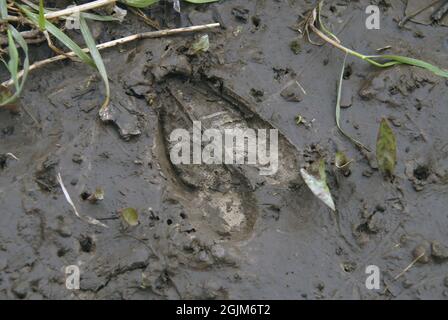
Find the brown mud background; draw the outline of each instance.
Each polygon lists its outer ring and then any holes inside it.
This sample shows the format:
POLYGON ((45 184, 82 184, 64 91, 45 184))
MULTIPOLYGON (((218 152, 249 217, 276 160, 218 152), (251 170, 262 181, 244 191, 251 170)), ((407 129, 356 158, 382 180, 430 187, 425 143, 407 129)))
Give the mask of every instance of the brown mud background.
MULTIPOLYGON (((311 1, 229 0, 205 6, 184 6, 181 18, 163 4, 146 11, 165 28, 219 22, 226 28, 210 31, 210 52, 193 56, 188 53, 191 43, 202 34, 140 41, 102 52, 111 81, 114 122, 105 125, 97 118, 104 91, 100 78, 86 66, 66 60, 31 73, 21 100, 24 109, 18 114, 0 110, 0 154, 14 153, 20 160, 2 156, 0 166, 0 299, 84 299, 243 298, 256 299, 446 299, 448 295, 448 196, 448 134, 447 81, 414 67, 400 67, 382 70, 350 57, 344 83, 344 96, 341 122, 346 131, 374 149, 380 119, 389 118, 398 141, 398 160, 395 180, 389 183, 377 170, 374 153, 360 152, 337 131, 334 118, 336 86, 344 55, 329 45, 317 47, 300 38, 295 54, 289 44, 299 36, 291 27, 296 26, 300 16, 316 4, 311 1), (270 179, 254 174, 255 167, 175 167, 167 160, 167 133, 176 128, 187 128, 193 114, 200 118, 210 116, 208 108, 231 115, 228 125, 280 129, 280 173, 270 179), (326 156, 330 187, 338 210, 335 214, 322 204, 298 178, 299 168, 321 156, 326 156), (91 225, 77 218, 69 206, 55 177, 59 171, 80 212, 100 220, 110 228, 91 225), (343 150, 355 161, 348 176, 341 175, 332 164, 336 150, 343 150), (80 291, 66 290, 64 267, 77 264, 81 271, 80 291), (365 267, 376 264, 381 271, 381 290, 366 290, 365 267), (118 210, 131 206, 139 211, 139 226, 124 228, 118 210), (82 200, 81 194, 103 187, 106 199, 95 204, 82 200), (424 249, 425 255, 399 279, 394 280, 424 249), (305 124, 296 125, 297 114, 305 118, 305 124), (296 80, 304 87, 306 94, 297 89, 296 80)), ((402 18, 407 5, 401 1, 360 1, 326 1, 326 21, 346 46, 367 54, 391 44, 391 52, 426 60, 448 68, 448 28, 409 22, 400 30, 396 21, 402 18), (380 31, 365 29, 365 9, 369 3, 377 3, 382 10, 380 31)), ((150 29, 130 12, 122 24, 91 23, 97 43, 150 29)), ((51 53, 45 45, 32 47, 33 61, 48 57, 51 53)))

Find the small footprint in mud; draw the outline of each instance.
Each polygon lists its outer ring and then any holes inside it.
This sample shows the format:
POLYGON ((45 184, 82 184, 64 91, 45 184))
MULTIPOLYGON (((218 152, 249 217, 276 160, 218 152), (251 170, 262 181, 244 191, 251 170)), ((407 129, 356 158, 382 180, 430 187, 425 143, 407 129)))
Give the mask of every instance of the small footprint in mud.
POLYGON ((257 189, 267 185, 285 189, 302 183, 298 173, 301 155, 295 147, 266 121, 262 119, 246 101, 221 85, 219 81, 195 81, 178 75, 167 77, 161 84, 162 94, 157 108, 159 119, 159 135, 156 148, 163 173, 167 176, 172 193, 170 195, 178 199, 189 213, 190 218, 197 229, 213 238, 219 237, 234 240, 246 239, 250 236, 258 216, 257 200, 254 193, 257 189), (250 139, 242 146, 231 144, 232 158, 241 160, 230 162, 226 161, 229 151, 225 136, 231 129, 258 134, 252 145, 258 147, 257 160, 261 160, 263 154, 264 161, 250 161, 251 157, 248 147, 250 139), (217 137, 212 138, 206 135, 211 130, 222 134, 223 154, 217 158, 223 161, 205 163, 194 161, 194 143, 201 151, 217 137), (189 149, 193 151, 188 157, 192 164, 181 164, 173 159, 172 155, 177 154, 179 142, 172 134, 180 129, 188 134, 189 149), (201 140, 195 140, 193 132, 199 132, 201 140))

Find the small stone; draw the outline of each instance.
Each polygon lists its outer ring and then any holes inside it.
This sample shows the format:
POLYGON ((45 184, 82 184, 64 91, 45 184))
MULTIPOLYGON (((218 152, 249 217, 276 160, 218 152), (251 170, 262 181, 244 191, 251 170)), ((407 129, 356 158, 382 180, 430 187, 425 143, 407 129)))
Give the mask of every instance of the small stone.
POLYGON ((60 226, 57 231, 60 236, 64 238, 67 238, 72 236, 72 232, 71 231, 68 227, 69 226, 64 225, 62 226, 60 226))
POLYGON ((433 241, 431 244, 431 254, 435 259, 440 260, 444 260, 448 259, 448 248, 445 246, 436 241, 433 241))
POLYGON ((423 245, 419 245, 415 247, 412 253, 414 259, 420 258, 418 260, 418 262, 423 263, 427 263, 429 262, 429 258, 426 251, 425 247, 423 245))

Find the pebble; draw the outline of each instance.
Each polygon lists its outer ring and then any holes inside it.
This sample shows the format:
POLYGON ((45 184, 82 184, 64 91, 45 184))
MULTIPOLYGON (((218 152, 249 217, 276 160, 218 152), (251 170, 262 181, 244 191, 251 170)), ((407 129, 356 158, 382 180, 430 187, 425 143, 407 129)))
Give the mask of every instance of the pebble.
POLYGON ((424 246, 423 245, 419 245, 415 247, 412 253, 413 256, 415 260, 416 259, 420 256, 422 257, 420 258, 419 258, 418 262, 423 263, 427 263, 429 262, 429 258, 426 252, 426 250, 424 246))
POLYGON ((444 260, 448 259, 448 248, 436 241, 433 241, 431 244, 431 255, 435 258, 439 260, 444 260))

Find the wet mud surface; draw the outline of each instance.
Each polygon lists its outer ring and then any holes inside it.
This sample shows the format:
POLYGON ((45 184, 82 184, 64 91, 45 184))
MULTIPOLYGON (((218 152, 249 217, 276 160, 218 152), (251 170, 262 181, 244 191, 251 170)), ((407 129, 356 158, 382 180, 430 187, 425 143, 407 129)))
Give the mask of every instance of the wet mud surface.
MULTIPOLYGON (((344 54, 329 46, 312 46, 292 28, 313 5, 311 1, 228 0, 202 7, 186 7, 180 19, 162 5, 149 11, 164 27, 221 22, 225 28, 207 32, 210 39, 210 51, 193 56, 188 49, 201 34, 146 40, 110 49, 102 53, 110 78, 112 94, 110 122, 102 123, 97 113, 104 91, 100 78, 87 67, 73 62, 58 62, 31 74, 24 92, 21 112, 0 111, 0 299, 342 299, 446 299, 448 295, 448 158, 448 108, 448 82, 419 69, 403 66, 379 70, 351 57, 345 76, 341 118, 343 128, 374 150, 379 121, 384 117, 392 123, 398 144, 398 162, 394 181, 385 180, 378 170, 374 153, 360 151, 338 132, 334 118, 336 86, 344 54), (201 121, 203 129, 247 128, 279 130, 279 170, 274 176, 261 176, 257 165, 175 165, 168 156, 173 147, 168 135, 177 128, 192 130, 193 121, 201 121), (305 187, 298 171, 320 157, 326 157, 328 180, 338 211, 332 212, 305 187), (76 216, 66 200, 56 177, 59 172, 79 212, 103 222, 108 228, 88 224, 76 216), (81 272, 80 290, 66 290, 64 269, 69 265, 79 265, 81 272), (342 175, 331 163, 337 150, 343 150, 354 161, 349 174, 342 175), (366 266, 377 265, 381 271, 381 290, 366 290, 366 266), (138 209, 139 226, 125 227, 118 211, 129 206, 138 209), (105 192, 104 200, 93 203, 82 199, 100 186, 105 192), (421 254, 422 258, 398 279, 394 279, 421 254), (299 115, 304 121, 298 125, 296 119, 299 115)), ((327 22, 346 46, 367 54, 391 44, 391 52, 422 59, 447 68, 448 48, 447 27, 409 22, 400 30, 397 25, 407 7, 400 1, 378 1, 382 10, 381 30, 366 30, 365 25, 367 1, 327 1, 327 22)), ((123 24, 94 24, 93 29, 99 43, 150 28, 130 13, 123 24)), ((44 46, 33 48, 36 61, 49 55, 44 46)))

